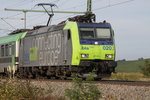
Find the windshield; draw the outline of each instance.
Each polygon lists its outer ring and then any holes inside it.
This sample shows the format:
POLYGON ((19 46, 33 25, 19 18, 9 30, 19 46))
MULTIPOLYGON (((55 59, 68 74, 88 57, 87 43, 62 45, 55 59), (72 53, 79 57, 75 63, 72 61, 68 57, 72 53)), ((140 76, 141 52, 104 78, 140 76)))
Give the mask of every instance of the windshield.
POLYGON ((80 28, 79 32, 80 30, 80 38, 83 39, 110 39, 111 37, 111 33, 109 28, 80 28))
POLYGON ((93 39, 95 37, 94 34, 94 29, 92 28, 80 28, 80 38, 83 39, 93 39))
POLYGON ((111 38, 110 29, 104 28, 97 28, 96 30, 97 36, 97 38, 103 38, 107 39, 111 38))

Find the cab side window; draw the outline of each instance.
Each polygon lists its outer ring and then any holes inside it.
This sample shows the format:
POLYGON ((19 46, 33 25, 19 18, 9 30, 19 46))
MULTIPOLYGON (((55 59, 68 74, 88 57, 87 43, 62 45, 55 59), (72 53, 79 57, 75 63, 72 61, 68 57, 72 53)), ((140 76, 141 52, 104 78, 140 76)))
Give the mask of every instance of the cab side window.
POLYGON ((67 39, 70 40, 71 38, 71 34, 69 29, 68 32, 67 39))
POLYGON ((0 56, 2 57, 11 56, 15 54, 15 45, 11 43, 12 44, 8 44, 2 45, 0 47, 0 56))
POLYGON ((15 55, 15 44, 11 44, 11 47, 12 55, 15 55))
POLYGON ((11 56, 12 54, 12 45, 10 44, 8 48, 8 55, 11 56))
POLYGON ((4 45, 1 45, 1 57, 4 57, 4 52, 5 54, 4 49, 4 45))
POLYGON ((5 56, 8 56, 9 54, 9 48, 7 43, 5 46, 5 56))

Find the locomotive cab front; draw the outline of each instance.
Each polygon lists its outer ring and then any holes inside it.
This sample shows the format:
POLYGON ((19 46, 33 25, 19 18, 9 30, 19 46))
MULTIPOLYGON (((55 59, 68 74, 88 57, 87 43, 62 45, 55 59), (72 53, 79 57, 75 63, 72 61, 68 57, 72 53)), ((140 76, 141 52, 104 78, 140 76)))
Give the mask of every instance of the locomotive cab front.
POLYGON ((109 24, 101 24, 103 25, 97 24, 97 26, 95 25, 87 25, 79 27, 79 34, 81 49, 81 59, 102 60, 114 60, 115 54, 115 50, 113 38, 113 32, 109 24))
POLYGON ((72 22, 67 22, 65 28, 64 26, 64 30, 69 30, 69 34, 71 41, 66 43, 70 43, 71 45, 67 50, 67 54, 71 54, 70 59, 71 57, 71 66, 75 66, 71 68, 73 69, 77 69, 77 71, 82 76, 86 75, 90 72, 94 71, 96 75, 97 78, 108 77, 110 76, 112 72, 115 72, 115 68, 117 65, 117 63, 115 61, 115 55, 116 49, 115 51, 114 34, 113 29, 112 29, 110 24, 105 22, 101 23, 90 23, 72 22), (68 52, 72 51, 71 52, 71 53, 68 52))
POLYGON ((115 58, 115 49, 114 38, 114 34, 110 24, 108 23, 94 23, 90 24, 78 23, 79 31, 80 49, 80 65, 82 66, 86 66, 86 69, 88 69, 88 70, 84 70, 85 72, 90 70, 91 72, 94 68, 96 71, 96 73, 100 76, 98 77, 102 77, 103 74, 100 73, 108 73, 106 74, 110 75, 112 71, 113 73, 115 70, 116 65, 115 58))

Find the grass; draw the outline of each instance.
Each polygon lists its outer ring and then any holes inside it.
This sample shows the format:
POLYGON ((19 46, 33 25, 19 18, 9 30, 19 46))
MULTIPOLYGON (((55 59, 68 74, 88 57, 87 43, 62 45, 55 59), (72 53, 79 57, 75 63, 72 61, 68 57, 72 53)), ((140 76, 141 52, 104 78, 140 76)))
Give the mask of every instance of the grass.
MULTIPOLYGON (((118 65, 115 70, 117 71, 115 72, 141 72, 141 70, 139 66, 144 66, 144 61, 145 63, 146 58, 145 60, 141 60, 127 61, 119 61, 118 62, 117 61, 118 65)), ((148 60, 150 61, 150 59, 147 59, 148 60)))
POLYGON ((114 80, 123 80, 136 81, 150 81, 150 77, 146 77, 141 73, 113 73, 110 78, 107 79, 114 80))
POLYGON ((148 60, 150 63, 150 59, 145 59, 143 60, 126 61, 118 61, 118 65, 115 70, 116 70, 117 73, 113 73, 109 79, 118 80, 124 80, 139 81, 150 81, 150 77, 145 77, 142 73, 140 66, 144 66, 145 65, 145 61, 148 60))
POLYGON ((64 100, 64 98, 60 97, 62 98, 56 97, 49 95, 46 97, 45 98, 45 94, 51 94, 52 92, 52 90, 50 88, 44 89, 42 87, 38 87, 32 84, 31 83, 29 80, 23 81, 15 79, 9 79, 5 80, 0 80, 0 100, 64 100))

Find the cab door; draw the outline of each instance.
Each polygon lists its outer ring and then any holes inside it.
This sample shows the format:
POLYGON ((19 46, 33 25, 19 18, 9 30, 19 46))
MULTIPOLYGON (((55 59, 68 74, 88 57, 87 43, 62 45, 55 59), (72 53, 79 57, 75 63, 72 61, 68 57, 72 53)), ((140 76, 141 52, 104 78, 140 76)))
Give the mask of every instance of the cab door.
POLYGON ((64 33, 64 63, 67 65, 71 65, 72 57, 72 46, 71 35, 70 30, 65 30, 64 33))

